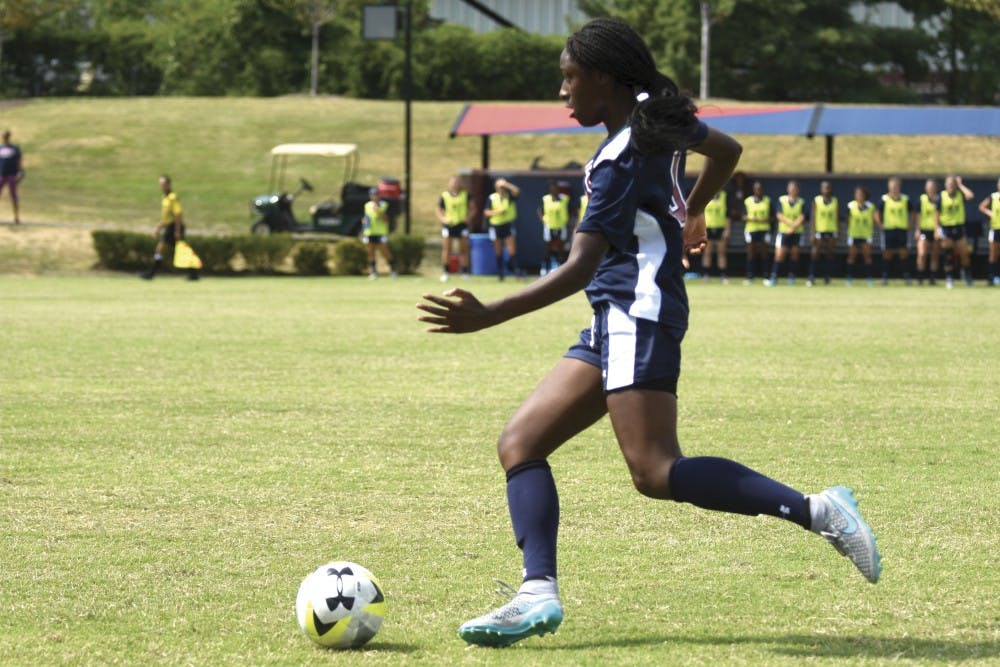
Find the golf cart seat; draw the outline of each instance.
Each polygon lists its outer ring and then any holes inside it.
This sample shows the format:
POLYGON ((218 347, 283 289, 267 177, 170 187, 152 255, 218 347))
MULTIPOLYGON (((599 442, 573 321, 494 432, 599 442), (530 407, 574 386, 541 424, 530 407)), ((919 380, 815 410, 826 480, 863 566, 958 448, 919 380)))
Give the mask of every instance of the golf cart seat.
POLYGON ((310 206, 310 215, 315 216, 319 215, 324 216, 335 216, 340 213, 342 207, 341 203, 331 198, 310 206))

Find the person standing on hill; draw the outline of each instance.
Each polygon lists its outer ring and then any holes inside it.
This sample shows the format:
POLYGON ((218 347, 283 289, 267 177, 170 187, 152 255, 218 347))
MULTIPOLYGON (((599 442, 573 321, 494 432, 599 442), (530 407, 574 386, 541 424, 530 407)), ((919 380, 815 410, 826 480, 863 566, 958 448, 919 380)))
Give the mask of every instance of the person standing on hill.
POLYGON ((19 146, 10 142, 12 132, 8 129, 3 131, 0 146, 0 195, 5 186, 9 189, 13 210, 14 224, 20 224, 19 211, 19 201, 18 186, 25 176, 22 166, 22 154, 19 146))
MULTIPOLYGON (((161 206, 161 219, 152 236, 158 239, 152 264, 147 271, 139 275, 144 279, 152 280, 157 272, 162 268, 164 256, 172 259, 176 243, 185 239, 185 228, 182 207, 177 193, 172 190, 172 183, 170 177, 162 174, 159 178, 159 187, 162 195, 161 206)), ((188 271, 188 280, 198 280, 199 276, 197 269, 191 267, 188 271)))

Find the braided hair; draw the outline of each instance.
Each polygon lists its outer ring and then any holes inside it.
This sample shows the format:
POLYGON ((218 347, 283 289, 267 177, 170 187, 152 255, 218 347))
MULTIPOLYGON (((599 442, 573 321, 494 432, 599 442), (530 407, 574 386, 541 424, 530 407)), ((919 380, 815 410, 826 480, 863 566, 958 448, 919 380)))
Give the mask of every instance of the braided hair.
POLYGON ((566 52, 579 66, 607 73, 619 83, 631 88, 640 98, 630 114, 631 138, 632 147, 642 154, 660 154, 687 148, 690 137, 697 125, 696 108, 692 99, 681 91, 671 79, 657 70, 652 54, 642 37, 624 21, 612 18, 599 18, 589 22, 567 39, 566 52))

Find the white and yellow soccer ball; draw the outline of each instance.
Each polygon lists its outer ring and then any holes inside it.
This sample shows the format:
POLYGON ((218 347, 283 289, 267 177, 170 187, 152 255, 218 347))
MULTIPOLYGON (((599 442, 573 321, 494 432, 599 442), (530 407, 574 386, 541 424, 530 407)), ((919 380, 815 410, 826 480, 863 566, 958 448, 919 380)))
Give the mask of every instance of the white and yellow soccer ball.
POLYGON ((297 597, 296 608, 298 622, 306 636, 321 646, 333 648, 358 648, 374 637, 382 625, 385 609, 384 595, 381 587, 372 573, 365 568, 353 562, 340 561, 328 563, 318 568, 304 579, 300 586, 297 597))

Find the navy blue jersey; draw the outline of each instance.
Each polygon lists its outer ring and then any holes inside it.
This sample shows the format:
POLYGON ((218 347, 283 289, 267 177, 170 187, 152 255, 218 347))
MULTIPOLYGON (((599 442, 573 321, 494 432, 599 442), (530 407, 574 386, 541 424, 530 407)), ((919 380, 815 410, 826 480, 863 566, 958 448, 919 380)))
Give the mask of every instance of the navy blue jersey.
MULTIPOLYGON (((683 251, 682 229, 685 218, 685 197, 680 186, 685 160, 683 151, 647 156, 639 154, 630 145, 630 128, 626 127, 604 141, 585 168, 585 187, 590 198, 586 216, 579 226, 578 233, 601 233, 608 241, 610 248, 585 291, 593 307, 610 302, 633 317, 663 323, 679 340, 687 329, 689 307, 683 278, 684 270, 681 262, 683 251)), ((699 143, 707 136, 707 127, 700 122, 692 137, 692 145, 699 143)))
POLYGON ((18 174, 21 168, 21 152, 18 145, 14 144, 2 144, 0 147, 0 176, 14 176, 18 174))

